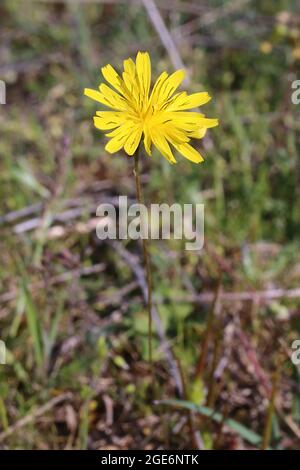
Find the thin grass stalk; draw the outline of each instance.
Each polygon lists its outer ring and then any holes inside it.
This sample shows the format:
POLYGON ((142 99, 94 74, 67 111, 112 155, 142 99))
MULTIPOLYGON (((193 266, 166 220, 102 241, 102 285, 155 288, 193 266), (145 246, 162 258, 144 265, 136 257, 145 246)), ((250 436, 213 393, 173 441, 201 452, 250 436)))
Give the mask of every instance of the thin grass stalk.
MULTIPOLYGON (((150 259, 148 242, 147 238, 142 237, 142 242, 144 263, 146 272, 146 276, 148 296, 147 302, 148 312, 148 345, 149 359, 150 365, 152 362, 152 275, 150 259)), ((143 200, 142 193, 142 189, 140 177, 139 165, 140 149, 140 145, 134 155, 134 171, 136 187, 136 195, 138 203, 142 204, 143 200)), ((141 233, 143 231, 141 226, 141 233)), ((141 224, 142 226, 142 218, 141 220, 141 224)))
POLYGON ((279 373, 279 368, 277 368, 277 369, 273 375, 272 386, 271 396, 270 398, 264 430, 262 442, 261 449, 264 450, 268 449, 271 437, 272 427, 272 421, 275 410, 275 403, 278 387, 280 374, 279 373))
POLYGON ((221 285, 221 280, 219 280, 213 304, 210 310, 206 329, 204 335, 203 341, 201 346, 201 350, 197 365, 196 367, 195 378, 199 378, 202 377, 206 361, 208 350, 209 343, 211 336, 215 318, 219 305, 219 300, 222 286, 221 285))
POLYGON ((218 325, 219 330, 217 331, 216 338, 215 347, 214 347, 212 363, 209 379, 207 405, 209 408, 213 408, 214 406, 216 391, 217 382, 216 382, 214 374, 221 356, 222 348, 222 337, 221 330, 222 326, 219 322, 218 325))
MULTIPOLYGON (((199 450, 204 450, 204 446, 200 432, 201 431, 197 432, 195 428, 195 423, 194 414, 192 410, 187 410, 186 414, 187 416, 188 423, 191 440, 194 449, 199 450)), ((186 378, 179 358, 177 356, 176 358, 181 377, 181 379, 183 387, 183 397, 184 401, 189 399, 186 383, 186 378)))

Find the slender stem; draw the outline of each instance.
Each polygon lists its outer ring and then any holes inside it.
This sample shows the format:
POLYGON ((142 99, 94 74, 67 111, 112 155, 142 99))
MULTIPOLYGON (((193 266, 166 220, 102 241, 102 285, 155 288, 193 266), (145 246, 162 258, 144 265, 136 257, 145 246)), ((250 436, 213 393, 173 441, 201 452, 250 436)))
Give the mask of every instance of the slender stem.
POLYGON ((271 436, 272 430, 272 421, 275 409, 275 401, 278 388, 278 385, 280 376, 279 367, 277 367, 277 370, 273 373, 272 388, 271 395, 269 403, 263 436, 261 450, 265 450, 268 448, 271 436))
MULTIPOLYGON (((146 272, 147 287, 148 295, 148 330, 148 344, 149 358, 149 362, 152 363, 152 275, 151 268, 149 251, 148 242, 147 238, 142 237, 143 255, 146 272)), ((142 205, 142 188, 140 179, 139 164, 140 145, 134 155, 134 171, 136 187, 136 195, 138 203, 142 205)), ((142 217, 141 220, 141 233, 143 233, 142 224, 142 217)))

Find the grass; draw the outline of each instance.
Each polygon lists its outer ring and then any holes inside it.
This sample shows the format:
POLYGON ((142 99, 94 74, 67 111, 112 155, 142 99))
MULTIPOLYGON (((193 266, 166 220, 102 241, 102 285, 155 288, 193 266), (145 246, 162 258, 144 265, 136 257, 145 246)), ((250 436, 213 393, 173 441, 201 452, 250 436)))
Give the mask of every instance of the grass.
MULTIPOLYGON (((267 446, 278 449, 297 449, 300 435, 299 370, 289 359, 292 341, 299 337, 299 299, 282 297, 258 301, 256 292, 299 287, 299 246, 299 107, 291 104, 291 82, 298 77, 299 61, 300 12, 296 1, 249 1, 226 14, 229 2, 182 2, 178 12, 165 6, 161 10, 167 26, 177 36, 181 57, 191 73, 190 91, 208 90, 214 98, 206 109, 207 114, 220 117, 220 123, 200 145, 206 161, 199 167, 181 159, 173 168, 155 152, 152 159, 142 157, 145 199, 152 202, 205 202, 205 249, 199 254, 185 251, 180 241, 159 241, 150 244, 153 265, 154 300, 185 389, 179 397, 175 377, 158 334, 154 337, 155 381, 151 375, 147 357, 147 314, 141 289, 132 265, 111 245, 98 242, 91 222, 98 204, 121 194, 134 198, 133 161, 123 155, 109 156, 104 152, 105 138, 92 127, 93 103, 83 97, 83 87, 94 87, 99 81, 99 67, 109 62, 116 66, 139 49, 151 52, 155 77, 164 69, 172 71, 172 65, 142 6, 131 3, 87 3, 27 1, 26 8, 20 8, 20 0, 4 0, 0 5, 1 46, 0 78, 7 83, 7 105, 0 107, 1 144, 0 149, 0 306, 1 338, 7 345, 7 366, 0 366, 0 444, 2 448, 186 449, 199 432, 205 448, 231 449, 260 447, 264 435, 269 435, 267 446), (269 417, 273 375, 281 364, 273 412, 269 417), (223 293, 248 293, 248 300, 222 299, 223 293), (54 405, 42 414, 34 413, 50 401, 54 405), (218 291, 220 298, 211 317, 213 301, 218 291), (176 407, 163 405, 180 397, 176 407), (196 296, 210 293, 210 301, 196 296), (179 37, 179 27, 189 24, 179 37), (24 417, 26 425, 17 428, 24 417), (201 357, 203 366, 196 372, 201 357)), ((140 256, 140 248, 135 241, 124 245, 127 254, 140 256)))

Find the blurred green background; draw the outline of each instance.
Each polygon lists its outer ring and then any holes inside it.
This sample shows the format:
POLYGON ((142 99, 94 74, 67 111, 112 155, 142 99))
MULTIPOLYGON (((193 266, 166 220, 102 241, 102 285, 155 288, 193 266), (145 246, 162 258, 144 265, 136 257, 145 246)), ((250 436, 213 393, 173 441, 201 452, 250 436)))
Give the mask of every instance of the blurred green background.
POLYGON ((165 69, 171 73, 175 67, 143 1, 61 0, 2 0, 0 6, 0 77, 7 85, 7 105, 0 105, 0 337, 7 346, 7 364, 0 366, 0 447, 34 449, 187 449, 192 447, 226 449, 272 447, 282 449, 299 448, 300 430, 299 369, 290 360, 292 341, 300 337, 300 257, 299 250, 300 204, 299 128, 300 106, 291 104, 292 82, 300 77, 300 6, 296 0, 181 1, 177 0, 156 1, 157 9, 189 74, 188 92, 206 90, 214 97, 203 112, 220 120, 220 127, 210 130, 199 146, 206 162, 195 166, 181 157, 173 167, 156 152, 151 159, 143 155, 142 169, 146 202, 205 203, 205 248, 199 253, 185 251, 181 241, 152 241, 151 246, 155 302, 159 318, 160 335, 154 335, 155 361, 153 372, 147 360, 147 314, 136 269, 141 252, 138 242, 99 243, 95 235, 95 209, 101 202, 114 201, 120 194, 135 199, 133 161, 123 154, 110 156, 104 151, 105 137, 93 127, 92 116, 98 106, 83 96, 83 87, 95 88, 101 80, 99 68, 108 63, 120 69, 124 59, 143 49, 150 52, 154 78, 165 69))

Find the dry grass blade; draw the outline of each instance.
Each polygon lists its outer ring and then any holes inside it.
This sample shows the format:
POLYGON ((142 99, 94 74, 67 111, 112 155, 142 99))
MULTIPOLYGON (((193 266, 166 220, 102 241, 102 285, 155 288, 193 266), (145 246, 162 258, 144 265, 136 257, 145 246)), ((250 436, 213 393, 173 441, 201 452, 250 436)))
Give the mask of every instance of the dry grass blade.
POLYGON ((46 404, 34 410, 29 414, 18 421, 14 424, 10 426, 4 431, 0 435, 0 442, 1 442, 14 433, 18 431, 27 425, 33 422, 48 412, 56 406, 61 403, 72 398, 72 393, 65 393, 53 398, 46 404))
MULTIPOLYGON (((177 47, 174 41, 163 20, 158 8, 153 0, 142 0, 145 8, 153 25, 163 44, 166 50, 170 57, 172 63, 175 69, 182 69, 187 70, 183 62, 177 47)), ((185 83, 189 84, 190 82, 188 75, 185 80, 185 83)))

